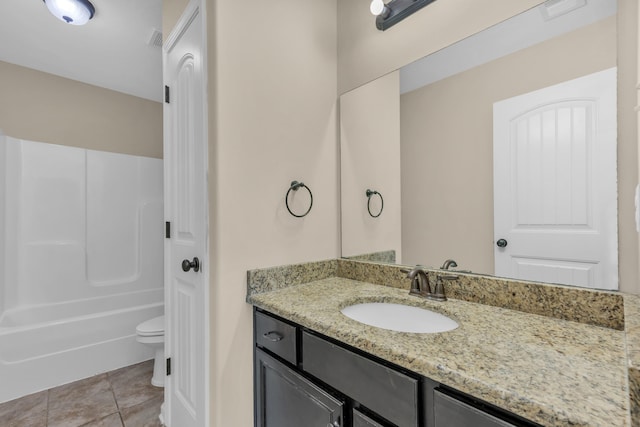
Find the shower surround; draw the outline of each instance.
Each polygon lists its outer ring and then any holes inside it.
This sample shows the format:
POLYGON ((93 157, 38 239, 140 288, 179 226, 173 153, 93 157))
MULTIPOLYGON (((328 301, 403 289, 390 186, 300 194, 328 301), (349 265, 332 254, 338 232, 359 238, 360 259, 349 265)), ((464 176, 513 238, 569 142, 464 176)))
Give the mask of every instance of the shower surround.
POLYGON ((152 358, 152 350, 135 341, 137 324, 163 313, 163 217, 162 160, 22 140, 0 135, 0 272, 0 402, 152 358))

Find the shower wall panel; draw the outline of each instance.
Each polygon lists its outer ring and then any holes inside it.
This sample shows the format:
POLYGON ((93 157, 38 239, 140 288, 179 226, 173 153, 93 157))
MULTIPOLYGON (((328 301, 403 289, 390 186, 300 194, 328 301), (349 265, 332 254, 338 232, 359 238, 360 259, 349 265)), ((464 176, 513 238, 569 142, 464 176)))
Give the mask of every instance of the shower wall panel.
POLYGON ((10 268, 6 268, 4 306, 9 311, 24 307, 163 288, 163 259, 162 164, 161 160, 6 138, 5 146, 7 169, 5 188, 6 218, 5 261, 10 268))

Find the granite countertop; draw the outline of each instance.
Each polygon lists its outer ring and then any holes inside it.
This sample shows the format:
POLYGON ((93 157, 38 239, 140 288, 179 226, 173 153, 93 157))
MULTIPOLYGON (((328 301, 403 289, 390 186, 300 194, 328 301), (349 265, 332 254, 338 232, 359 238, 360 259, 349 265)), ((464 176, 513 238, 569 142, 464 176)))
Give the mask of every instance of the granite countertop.
POLYGON ((491 403, 545 426, 629 426, 629 395, 627 383, 627 359, 625 347, 625 332, 617 330, 453 299, 439 303, 408 295, 405 290, 338 277, 332 277, 312 282, 248 296, 249 303, 376 356, 491 403), (354 303, 383 301, 419 306, 441 313, 457 321, 460 326, 452 331, 436 334, 403 333, 368 326, 343 316, 338 310, 354 303))

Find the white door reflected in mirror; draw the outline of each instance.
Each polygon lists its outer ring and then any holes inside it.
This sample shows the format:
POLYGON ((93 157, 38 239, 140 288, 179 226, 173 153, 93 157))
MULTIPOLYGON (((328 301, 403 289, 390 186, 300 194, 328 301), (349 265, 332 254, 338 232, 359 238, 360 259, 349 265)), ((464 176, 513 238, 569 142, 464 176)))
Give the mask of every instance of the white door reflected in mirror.
POLYGON ((495 273, 500 276, 602 289, 618 289, 616 144, 617 136, 616 109, 616 67, 498 102, 494 104, 494 209, 495 273), (507 245, 498 245, 499 240, 506 240, 507 245))

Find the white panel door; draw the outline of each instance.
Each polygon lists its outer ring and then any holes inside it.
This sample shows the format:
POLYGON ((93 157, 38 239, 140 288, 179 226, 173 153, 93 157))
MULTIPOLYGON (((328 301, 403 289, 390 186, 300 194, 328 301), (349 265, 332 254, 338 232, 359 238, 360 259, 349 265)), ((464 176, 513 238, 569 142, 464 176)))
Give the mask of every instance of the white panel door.
POLYGON ((495 274, 499 276, 604 289, 618 289, 616 142, 617 136, 616 107, 616 67, 580 78, 495 103, 494 108, 494 226, 495 274))
POLYGON ((208 293, 206 289, 208 273, 207 254, 207 154, 202 48, 202 13, 196 2, 191 2, 165 45, 165 83, 169 88, 169 103, 165 102, 165 180, 166 220, 171 223, 170 237, 165 239, 166 311, 166 326, 165 341, 166 357, 171 358, 171 374, 167 377, 165 395, 165 424, 169 427, 204 427, 207 421, 206 408, 207 365, 206 360, 208 293))

